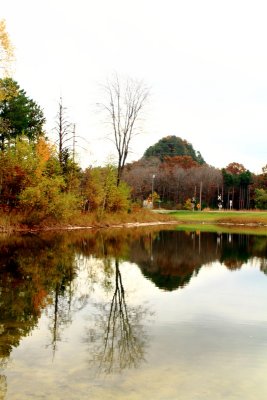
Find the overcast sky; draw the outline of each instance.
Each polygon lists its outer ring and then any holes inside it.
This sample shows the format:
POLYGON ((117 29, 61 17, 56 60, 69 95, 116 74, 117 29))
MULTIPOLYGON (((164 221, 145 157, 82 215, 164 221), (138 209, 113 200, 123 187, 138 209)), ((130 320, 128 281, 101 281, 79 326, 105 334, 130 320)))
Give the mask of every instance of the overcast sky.
POLYGON ((251 171, 259 173, 267 161, 267 2, 256 0, 209 0, 23 0, 0 0, 0 18, 6 19, 8 33, 15 47, 16 62, 14 66, 14 78, 33 100, 43 108, 47 121, 47 133, 51 138, 60 96, 68 110, 69 120, 77 125, 77 134, 86 140, 79 139, 78 144, 88 150, 80 150, 80 160, 83 167, 104 162, 114 151, 112 143, 105 139, 106 129, 103 118, 97 111, 96 103, 103 101, 100 85, 114 72, 143 80, 152 90, 143 125, 143 133, 134 140, 129 161, 141 158, 145 149, 166 135, 175 135, 187 140, 201 153, 207 163, 221 168, 234 161, 242 164, 251 171))

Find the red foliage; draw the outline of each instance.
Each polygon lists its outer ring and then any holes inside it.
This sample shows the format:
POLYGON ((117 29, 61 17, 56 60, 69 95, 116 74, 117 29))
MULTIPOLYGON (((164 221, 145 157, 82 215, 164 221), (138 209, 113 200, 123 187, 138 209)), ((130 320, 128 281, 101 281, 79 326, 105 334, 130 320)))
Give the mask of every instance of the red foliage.
POLYGON ((244 172, 246 172, 246 170, 244 166, 243 165, 236 162, 232 162, 225 168, 226 172, 227 172, 234 175, 239 175, 244 172))
POLYGON ((195 168, 200 166, 197 162, 193 160, 191 156, 177 156, 169 157, 171 156, 166 156, 165 158, 164 156, 163 168, 167 168, 165 167, 172 169, 176 167, 180 168, 187 169, 195 168))
POLYGON ((1 171, 1 185, 0 202, 2 206, 7 205, 12 206, 16 206, 17 198, 21 191, 24 187, 26 174, 24 170, 20 166, 16 165, 14 166, 10 165, 6 165, 1 171))

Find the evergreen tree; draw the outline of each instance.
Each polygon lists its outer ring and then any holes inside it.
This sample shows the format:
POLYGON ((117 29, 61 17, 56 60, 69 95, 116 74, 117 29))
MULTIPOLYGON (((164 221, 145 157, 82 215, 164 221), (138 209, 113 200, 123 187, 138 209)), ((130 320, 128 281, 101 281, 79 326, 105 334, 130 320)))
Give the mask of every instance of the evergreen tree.
POLYGON ((3 150, 6 142, 21 136, 27 137, 30 141, 34 141, 44 134, 42 130, 45 120, 42 109, 33 100, 26 96, 26 92, 22 89, 20 87, 17 82, 10 78, 4 78, 0 80, 0 91, 5 94, 0 102, 0 137, 1 149, 3 150))

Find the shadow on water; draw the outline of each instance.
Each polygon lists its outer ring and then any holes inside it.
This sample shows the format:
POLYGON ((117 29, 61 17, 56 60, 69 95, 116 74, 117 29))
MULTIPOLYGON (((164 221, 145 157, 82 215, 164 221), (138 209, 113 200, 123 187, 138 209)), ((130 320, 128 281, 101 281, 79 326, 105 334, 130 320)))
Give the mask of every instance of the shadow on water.
MULTIPOLYGON (((79 263, 81 259, 93 259, 101 261, 103 284, 110 296, 108 301, 95 303, 95 318, 93 326, 88 328, 85 340, 90 348, 91 362, 98 365, 99 372, 108 373, 138 366, 144 360, 147 337, 143 324, 150 312, 142 304, 134 307, 127 305, 127 299, 120 269, 124 260, 138 265, 143 275, 161 290, 176 290, 189 284, 192 277, 198 274, 202 266, 218 261, 231 270, 241 268, 247 261, 256 257, 260 262, 262 272, 267 273, 267 236, 258 236, 235 234, 221 234, 193 232, 188 233, 171 230, 159 230, 154 228, 110 231, 82 231, 52 234, 48 233, 9 237, 3 235, 0 239, 0 362, 3 371, 13 348, 19 345, 21 338, 27 336, 37 325, 44 309, 49 319, 50 340, 47 346, 52 349, 53 358, 64 329, 72 323, 73 315, 87 305, 88 295, 77 296, 74 282, 79 272, 79 263)), ((3 398, 6 388, 6 380, 4 375, 0 375, 0 392, 3 398)), ((88 285, 95 283, 96 276, 87 275, 88 285)))

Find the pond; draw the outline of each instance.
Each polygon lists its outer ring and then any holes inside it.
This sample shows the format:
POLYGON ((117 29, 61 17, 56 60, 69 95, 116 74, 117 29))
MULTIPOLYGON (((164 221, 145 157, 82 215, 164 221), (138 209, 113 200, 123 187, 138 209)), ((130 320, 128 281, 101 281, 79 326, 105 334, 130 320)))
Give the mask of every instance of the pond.
POLYGON ((93 231, 89 230, 58 233, 42 233, 8 237, 0 236, 0 399, 84 399, 223 400, 266 400, 267 393, 267 236, 194 232, 184 232, 168 227, 162 228, 93 231))

